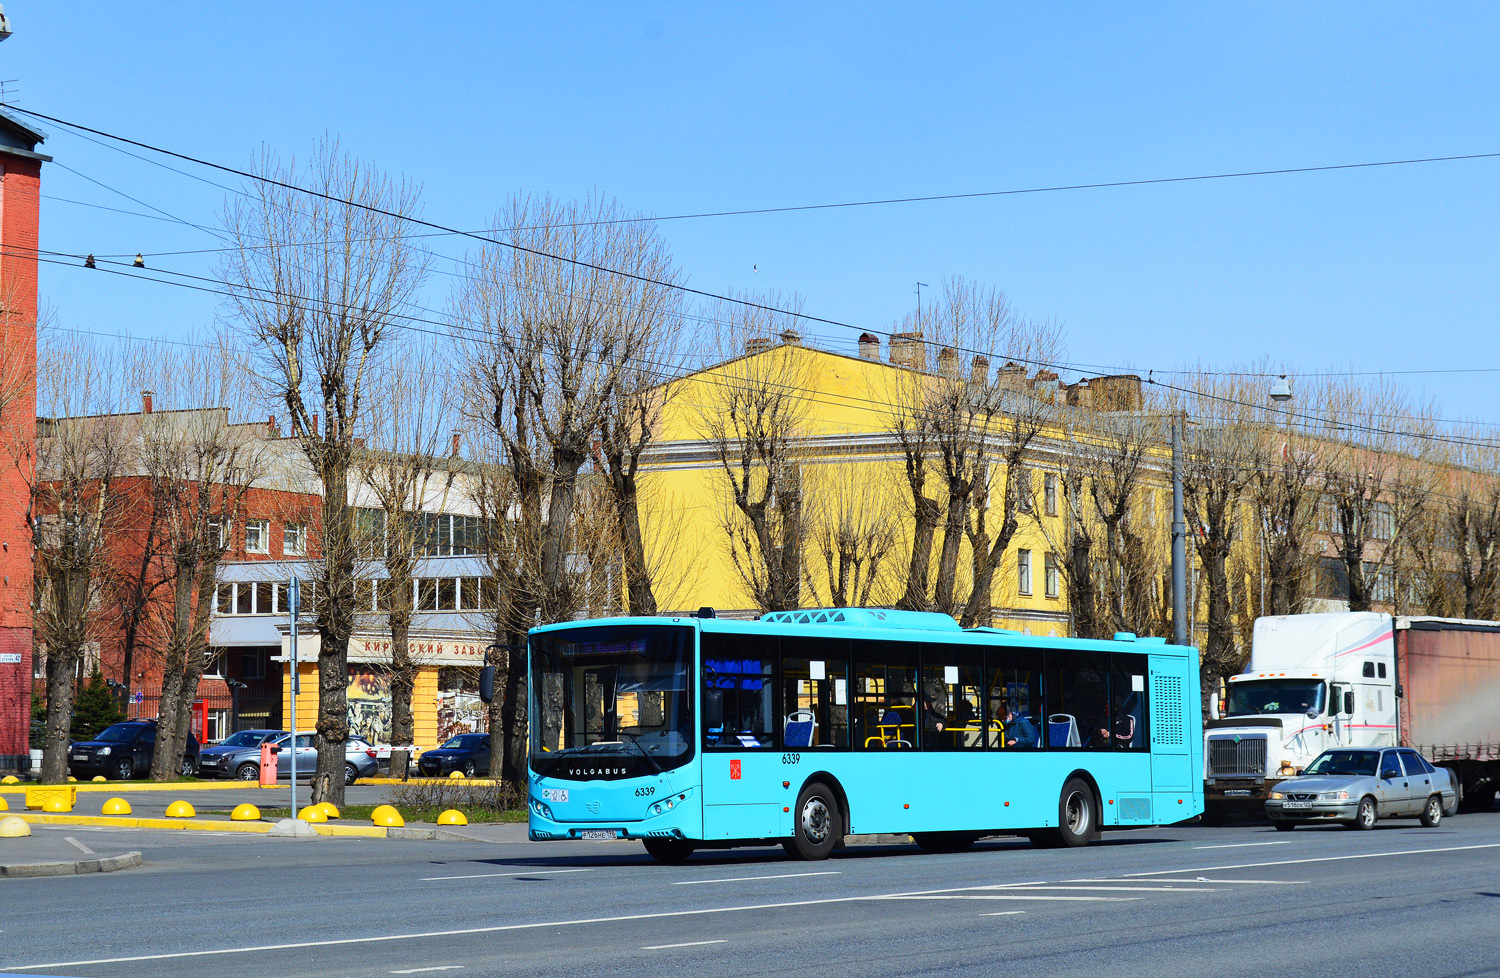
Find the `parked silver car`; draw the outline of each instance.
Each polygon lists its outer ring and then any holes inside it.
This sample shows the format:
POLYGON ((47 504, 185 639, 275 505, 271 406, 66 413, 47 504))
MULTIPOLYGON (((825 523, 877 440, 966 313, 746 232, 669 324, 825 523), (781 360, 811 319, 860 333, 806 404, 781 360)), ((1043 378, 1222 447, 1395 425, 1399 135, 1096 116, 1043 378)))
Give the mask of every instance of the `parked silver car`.
POLYGON ((1419 818, 1424 827, 1436 827, 1444 816, 1455 812, 1459 800, 1448 770, 1437 768, 1411 748, 1338 748, 1325 751, 1310 763, 1301 776, 1280 783, 1268 796, 1266 811, 1278 830, 1287 831, 1305 823, 1340 822, 1359 829, 1371 829, 1379 818, 1419 818))
MULTIPOLYGON (((377 750, 363 739, 353 737, 346 742, 345 784, 352 784, 357 778, 374 776, 378 769, 377 750)), ((255 746, 227 755, 223 759, 222 770, 240 780, 257 781, 260 775, 260 747, 255 746)), ((298 780, 310 779, 316 767, 317 757, 313 733, 298 733, 295 753, 298 780)), ((277 749, 277 777, 281 780, 290 780, 293 755, 290 745, 290 734, 283 734, 269 742, 277 749)))

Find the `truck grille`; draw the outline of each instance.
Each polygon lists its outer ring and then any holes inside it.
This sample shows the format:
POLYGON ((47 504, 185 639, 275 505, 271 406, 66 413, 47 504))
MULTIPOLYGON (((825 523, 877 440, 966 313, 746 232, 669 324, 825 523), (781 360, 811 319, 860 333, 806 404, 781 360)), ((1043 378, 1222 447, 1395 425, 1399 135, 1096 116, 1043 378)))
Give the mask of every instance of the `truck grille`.
POLYGON ((1253 737, 1236 740, 1229 738, 1210 738, 1208 746, 1208 768, 1210 777, 1233 777, 1237 776, 1264 777, 1266 773, 1267 739, 1263 737, 1253 737))

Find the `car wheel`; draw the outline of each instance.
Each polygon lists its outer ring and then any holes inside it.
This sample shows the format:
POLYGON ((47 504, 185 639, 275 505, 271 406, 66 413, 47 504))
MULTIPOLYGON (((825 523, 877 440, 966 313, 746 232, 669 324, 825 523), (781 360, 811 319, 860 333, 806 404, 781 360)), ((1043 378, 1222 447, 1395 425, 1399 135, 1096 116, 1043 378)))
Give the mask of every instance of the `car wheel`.
POLYGON ((794 811, 794 820, 792 846, 797 857, 806 860, 819 860, 827 858, 841 838, 842 819, 835 793, 822 782, 812 782, 802 789, 794 811))
POLYGON ((184 757, 181 767, 181 775, 184 777, 191 777, 195 775, 195 770, 193 762, 190 757, 184 757))
POLYGON ((358 777, 358 771, 354 765, 346 762, 345 771, 345 786, 354 784, 358 777))
POLYGON ((1351 824, 1353 828, 1360 830, 1368 830, 1373 828, 1377 820, 1377 813, 1375 801, 1372 797, 1366 796, 1359 803, 1354 821, 1351 824))
POLYGON ((1440 796, 1434 795, 1427 800, 1420 817, 1421 824, 1428 828, 1436 828, 1440 823, 1443 816, 1443 808, 1440 796))
POLYGON ((466 778, 473 778, 476 773, 476 765, 472 760, 468 760, 463 763, 462 770, 466 778))
POLYGON ((642 841, 647 853, 657 860, 666 863, 682 863, 695 851, 692 843, 686 840, 663 838, 649 838, 642 841))
POLYGON ((1274 821, 1273 824, 1278 831, 1286 832, 1292 830, 1296 827, 1296 823, 1289 821, 1274 821))
POLYGON ((236 777, 238 780, 251 781, 258 781, 259 777, 259 766, 254 763, 246 763, 239 766, 236 771, 236 777))
POLYGON ((114 773, 115 779, 123 781, 132 779, 134 775, 134 768, 133 761, 127 759, 123 759, 118 762, 114 773))

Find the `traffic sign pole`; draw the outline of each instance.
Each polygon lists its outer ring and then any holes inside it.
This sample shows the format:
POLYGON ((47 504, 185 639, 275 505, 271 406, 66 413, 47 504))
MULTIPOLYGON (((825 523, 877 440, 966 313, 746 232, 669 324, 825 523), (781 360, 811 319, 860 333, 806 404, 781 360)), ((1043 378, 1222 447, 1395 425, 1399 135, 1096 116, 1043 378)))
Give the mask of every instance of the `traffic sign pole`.
POLYGON ((300 581, 293 574, 289 580, 288 590, 290 623, 289 646, 290 687, 290 728, 289 748, 291 757, 290 776, 291 793, 290 804, 291 819, 298 816, 297 803, 297 714, 296 699, 299 685, 298 662, 298 621, 300 598, 300 581))

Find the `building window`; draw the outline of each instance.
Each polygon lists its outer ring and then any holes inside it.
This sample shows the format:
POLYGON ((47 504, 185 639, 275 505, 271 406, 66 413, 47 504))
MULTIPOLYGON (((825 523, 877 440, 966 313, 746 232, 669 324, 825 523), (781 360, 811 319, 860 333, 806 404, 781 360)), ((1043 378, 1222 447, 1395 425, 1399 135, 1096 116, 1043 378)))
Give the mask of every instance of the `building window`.
POLYGON ((443 578, 437 580, 438 592, 438 610, 457 610, 457 581, 452 578, 443 578))
POLYGON ((1033 505, 1032 494, 1033 490, 1031 474, 1027 468, 1017 466, 1014 475, 1014 487, 1016 504, 1019 511, 1023 513, 1032 513, 1033 505))
POLYGON ((1378 541, 1388 541, 1393 537, 1394 520, 1392 508, 1388 503, 1375 502, 1372 507, 1370 515, 1370 539, 1378 541))
POLYGON ((1026 548, 1017 551, 1017 586, 1019 594, 1028 596, 1032 594, 1032 552, 1026 548))
POLYGON ((1044 502, 1046 516, 1058 516, 1058 490, 1056 474, 1048 473, 1044 475, 1044 502))
POLYGON ((260 680, 265 678, 266 673, 265 669, 266 661, 263 653, 257 650, 246 650, 241 653, 240 660, 240 678, 247 680, 260 680))
POLYGON ((273 614, 275 584, 271 582, 259 582, 254 585, 255 591, 255 614, 273 614))
POLYGON ((1046 553, 1044 560, 1044 581, 1045 593, 1048 598, 1057 598, 1059 594, 1059 568, 1056 556, 1051 553, 1046 553))
POLYGON ((235 585, 234 615, 248 615, 253 613, 253 586, 246 582, 240 582, 235 585))
POLYGON ((283 554, 289 556, 304 556, 306 551, 305 532, 305 525, 298 523, 289 523, 284 526, 283 537, 283 554))
POLYGON ((216 592, 216 612, 221 615, 228 615, 233 613, 234 593, 234 584, 226 582, 217 585, 216 592))
POLYGON ((202 679, 224 679, 224 651, 220 649, 210 649, 207 653, 202 679))
POLYGON ((417 587, 417 610, 424 611, 438 611, 438 581, 434 579, 420 579, 416 581, 417 587))
POLYGON ((285 614, 289 613, 289 589, 287 586, 278 584, 275 590, 275 595, 274 612, 278 614, 285 614))
POLYGON ((228 524, 222 519, 216 517, 209 520, 207 524, 209 538, 217 541, 218 548, 228 548, 228 524))
POLYGON ((207 710, 205 716, 206 728, 203 732, 203 744, 217 743, 228 737, 231 732, 230 727, 230 710, 219 708, 207 710))
POLYGON ((269 553, 269 523, 264 520, 247 520, 245 526, 245 548, 248 553, 265 554, 269 553))

